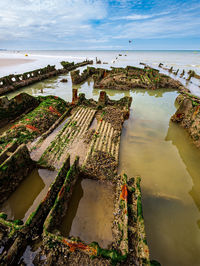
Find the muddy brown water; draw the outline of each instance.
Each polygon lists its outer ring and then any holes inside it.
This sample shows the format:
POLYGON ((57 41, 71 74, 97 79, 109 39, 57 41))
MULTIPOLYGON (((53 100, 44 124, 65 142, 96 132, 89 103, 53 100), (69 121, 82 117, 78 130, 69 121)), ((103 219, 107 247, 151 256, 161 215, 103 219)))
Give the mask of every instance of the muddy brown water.
POLYGON ((19 185, 16 189, 4 203, 0 207, 0 212, 4 212, 8 215, 8 219, 14 219, 12 220, 19 219, 25 222, 29 215, 36 209, 40 202, 45 196, 48 190, 50 185, 55 178, 57 173, 55 171, 51 171, 44 169, 34 169, 19 185))
MULTIPOLYGON (((122 134, 122 139, 120 147, 120 167, 119 172, 125 172, 130 176, 136 175, 141 175, 142 180, 141 184, 142 190, 143 207, 147 237, 151 258, 158 260, 163 266, 191 265, 195 266, 200 265, 200 258, 199 254, 200 246, 200 152, 193 144, 186 131, 170 121, 171 115, 175 113, 176 107, 174 103, 178 93, 170 90, 148 91, 136 89, 131 91, 121 91, 107 90, 107 95, 113 99, 119 99, 124 96, 133 96, 133 101, 131 107, 130 118, 125 122, 122 134)), ((71 101, 71 80, 69 74, 40 83, 37 83, 22 90, 34 95, 57 95, 68 101, 71 101), (70 82, 61 84, 60 80, 65 76, 70 82)), ((91 98, 98 99, 99 90, 93 88, 93 82, 90 80, 80 86, 76 86, 80 93, 85 93, 87 98, 91 98)), ((21 90, 7 95, 11 98, 20 92, 21 90)))
POLYGON ((109 244, 111 244, 113 240, 112 233, 112 223, 114 218, 113 214, 114 210, 114 198, 113 187, 110 183, 104 182, 88 179, 82 179, 80 178, 75 185, 71 199, 66 213, 62 221, 61 225, 59 229, 63 236, 67 237, 71 236, 75 237, 79 237, 80 239, 88 244, 94 241, 99 243, 100 247, 107 248, 109 244))

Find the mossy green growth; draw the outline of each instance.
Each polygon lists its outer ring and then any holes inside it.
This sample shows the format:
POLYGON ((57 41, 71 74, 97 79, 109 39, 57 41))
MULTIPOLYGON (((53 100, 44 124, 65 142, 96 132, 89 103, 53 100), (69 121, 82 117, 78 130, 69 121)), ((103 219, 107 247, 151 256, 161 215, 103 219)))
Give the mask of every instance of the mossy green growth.
POLYGON ((8 167, 8 165, 6 165, 2 164, 1 166, 0 164, 0 171, 6 171, 6 170, 8 167))
POLYGON ((192 100, 192 105, 195 106, 199 106, 200 104, 200 103, 193 101, 192 100))
POLYGON ((63 99, 53 96, 48 96, 44 97, 39 97, 40 105, 32 111, 26 115, 8 130, 0 138, 0 153, 15 139, 18 144, 26 143, 33 140, 47 130, 48 130, 51 125, 65 112, 67 107, 66 103, 63 99))
POLYGON ((127 183, 128 178, 126 174, 124 174, 123 177, 125 183, 127 183))
POLYGON ((41 207, 42 205, 42 203, 40 203, 34 212, 31 213, 26 222, 26 226, 27 224, 29 226, 31 223, 34 217, 37 213, 41 207))
POLYGON ((1 218, 5 220, 7 219, 7 214, 6 214, 2 212, 1 214, 0 212, 0 218, 1 218))
POLYGON ((14 220, 13 223, 15 225, 23 225, 23 221, 18 219, 16 220, 14 220))
POLYGON ((138 177, 136 182, 136 186, 139 191, 140 192, 141 192, 140 181, 141 183, 141 179, 142 178, 138 177))
POLYGON ((102 256, 102 257, 107 259, 111 259, 111 260, 114 265, 118 262, 121 262, 126 260, 127 256, 127 253, 126 255, 122 255, 121 253, 114 249, 110 250, 106 249, 102 249, 98 244, 99 243, 93 242, 93 243, 89 245, 97 249, 97 256, 102 256))
POLYGON ((137 202, 137 214, 138 218, 143 218, 142 204, 141 200, 141 196, 139 194, 137 202))

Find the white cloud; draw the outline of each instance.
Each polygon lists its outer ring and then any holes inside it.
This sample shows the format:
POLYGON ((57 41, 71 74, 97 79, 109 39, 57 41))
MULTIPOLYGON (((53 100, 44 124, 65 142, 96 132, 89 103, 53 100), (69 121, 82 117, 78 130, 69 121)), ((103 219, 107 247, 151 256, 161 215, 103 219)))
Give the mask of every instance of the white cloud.
POLYGON ((170 15, 152 19, 147 21, 141 21, 137 22, 137 21, 120 25, 120 32, 123 34, 117 34, 113 37, 117 39, 124 38, 139 38, 143 39, 152 38, 165 38, 170 37, 175 38, 186 36, 196 36, 200 34, 200 17, 196 17, 194 21, 190 14, 181 14, 180 16, 170 15))
POLYGON ((131 15, 119 17, 114 17, 110 20, 141 20, 150 18, 154 16, 155 15, 147 15, 137 14, 133 14, 131 15))
POLYGON ((29 36, 29 38, 42 40, 48 38, 56 37, 61 38, 63 32, 63 37, 86 33, 87 34, 91 30, 91 26, 88 23, 89 20, 96 19, 103 19, 106 15, 106 8, 100 0, 96 1, 88 0, 29 0, 26 1, 22 0, 13 0, 11 3, 5 0, 0 0, 0 39, 4 38, 13 39, 18 38, 18 34, 15 33, 23 32, 25 37, 29 36), (9 34, 5 33, 9 31, 9 34))
POLYGON ((189 4, 184 1, 181 3, 174 0, 173 5, 171 0, 167 1, 165 6, 162 1, 156 0, 151 0, 147 1, 141 0, 118 0, 113 1, 103 0, 9 0, 0 0, 0 39, 1 43, 13 44, 18 42, 21 44, 27 42, 27 44, 36 43, 38 48, 43 43, 43 48, 47 42, 50 47, 74 48, 74 44, 83 49, 92 47, 96 49, 104 47, 119 47, 123 48, 123 40, 126 44, 128 39, 141 39, 191 37, 200 36, 200 19, 199 15, 200 3, 194 4, 194 0, 189 4))

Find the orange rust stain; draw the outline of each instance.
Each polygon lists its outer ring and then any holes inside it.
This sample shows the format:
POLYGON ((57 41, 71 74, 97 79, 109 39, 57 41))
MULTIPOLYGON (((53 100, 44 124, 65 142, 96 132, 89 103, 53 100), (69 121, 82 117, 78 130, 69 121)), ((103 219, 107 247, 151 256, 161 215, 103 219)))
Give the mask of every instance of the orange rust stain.
POLYGON ((59 193, 59 197, 62 195, 64 190, 64 186, 63 185, 59 193))
POLYGON ((103 78, 105 78, 107 76, 107 72, 105 71, 104 70, 103 78))
POLYGON ((17 128, 21 126, 20 124, 15 124, 17 125, 14 125, 10 128, 12 129, 17 128))
POLYGON ((193 114, 192 118, 194 119, 198 113, 200 109, 200 105, 199 104, 196 108, 196 109, 193 114))
POLYGON ((97 250, 94 248, 84 244, 80 242, 70 242, 65 239, 64 238, 62 242, 67 245, 70 249, 71 252, 74 252, 76 249, 85 251, 89 253, 91 255, 97 255, 97 250))
POLYGON ((49 111, 58 115, 58 116, 62 116, 61 115, 54 107, 50 106, 49 109, 49 111))
POLYGON ((7 148, 11 146, 11 143, 9 143, 4 147, 7 148))
POLYGON ((32 130, 33 131, 39 132, 39 129, 31 125, 26 125, 25 127, 32 130))
POLYGON ((128 193, 127 185, 125 183, 122 187, 122 191, 120 197, 120 199, 127 201, 128 193))

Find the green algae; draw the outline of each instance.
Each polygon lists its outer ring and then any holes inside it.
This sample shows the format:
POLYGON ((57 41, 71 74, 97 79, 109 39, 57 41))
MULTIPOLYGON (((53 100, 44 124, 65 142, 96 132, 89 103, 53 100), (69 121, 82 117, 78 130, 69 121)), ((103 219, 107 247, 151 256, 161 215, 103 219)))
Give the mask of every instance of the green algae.
POLYGON ((41 134, 45 132, 56 120, 59 116, 58 113, 63 114, 66 110, 66 102, 60 98, 52 96, 48 96, 44 97, 39 97, 39 101, 41 101, 40 105, 32 111, 26 115, 16 124, 9 129, 5 134, 0 137, 0 152, 2 152, 6 147, 8 145, 15 139, 18 144, 19 145, 23 143, 28 143, 26 142, 31 141, 41 134), (49 110, 50 107, 54 108, 49 110))

